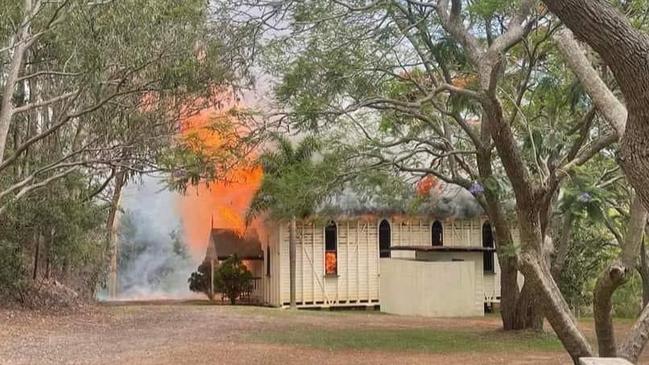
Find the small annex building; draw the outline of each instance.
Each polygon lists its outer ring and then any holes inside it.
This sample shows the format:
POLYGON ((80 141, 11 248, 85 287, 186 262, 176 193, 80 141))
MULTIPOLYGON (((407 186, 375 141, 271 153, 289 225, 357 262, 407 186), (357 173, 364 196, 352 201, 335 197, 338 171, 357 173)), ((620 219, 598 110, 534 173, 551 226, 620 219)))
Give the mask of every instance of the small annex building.
POLYGON ((258 235, 255 230, 248 230, 244 236, 234 230, 223 228, 212 228, 210 234, 206 250, 206 254, 202 265, 212 265, 213 270, 223 261, 236 254, 251 272, 253 276, 253 292, 249 293, 251 301, 262 302, 263 294, 261 279, 263 273, 264 255, 258 235))

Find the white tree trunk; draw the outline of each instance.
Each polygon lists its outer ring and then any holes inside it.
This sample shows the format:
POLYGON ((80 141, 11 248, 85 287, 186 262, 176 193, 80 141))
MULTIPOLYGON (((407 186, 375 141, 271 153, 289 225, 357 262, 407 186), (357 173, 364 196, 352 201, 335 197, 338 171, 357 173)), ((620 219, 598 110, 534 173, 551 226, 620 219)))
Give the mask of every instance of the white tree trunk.
POLYGON ((296 309, 296 239, 297 241, 296 232, 296 218, 292 216, 289 231, 289 254, 290 268, 290 305, 292 309, 296 309))

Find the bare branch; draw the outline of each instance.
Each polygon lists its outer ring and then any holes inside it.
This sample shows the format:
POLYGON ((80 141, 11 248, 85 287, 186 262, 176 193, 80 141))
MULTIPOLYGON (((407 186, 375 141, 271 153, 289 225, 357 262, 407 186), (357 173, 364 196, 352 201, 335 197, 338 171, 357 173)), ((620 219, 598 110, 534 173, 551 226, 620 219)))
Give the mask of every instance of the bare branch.
POLYGON ((60 102, 69 98, 73 97, 79 93, 79 89, 75 91, 66 93, 49 99, 37 102, 31 103, 26 104, 20 107, 14 108, 14 115, 19 113, 26 112, 33 109, 40 108, 56 103, 60 102))

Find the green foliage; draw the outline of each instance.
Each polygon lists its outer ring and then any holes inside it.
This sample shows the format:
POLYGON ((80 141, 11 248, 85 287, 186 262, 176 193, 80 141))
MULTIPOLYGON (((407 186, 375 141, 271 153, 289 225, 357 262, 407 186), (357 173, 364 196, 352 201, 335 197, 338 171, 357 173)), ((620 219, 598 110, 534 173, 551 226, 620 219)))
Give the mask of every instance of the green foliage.
MULTIPOLYGON (((177 138, 180 131, 179 121, 198 110, 219 104, 222 90, 247 81, 247 59, 236 50, 246 33, 222 31, 228 27, 211 19, 207 2, 200 0, 131 0, 90 2, 83 0, 68 0, 55 2, 0 1, 0 63, 6 67, 16 53, 11 43, 17 39, 32 46, 25 54, 19 76, 26 78, 16 87, 5 85, 8 78, 0 78, 0 89, 15 90, 15 106, 55 99, 66 94, 75 95, 11 117, 6 148, 3 152, 7 166, 0 167, 0 238, 3 246, 11 242, 9 251, 16 252, 16 265, 26 268, 25 275, 13 279, 18 284, 24 282, 37 287, 41 279, 57 280, 90 297, 103 280, 108 261, 106 236, 107 204, 115 185, 116 175, 125 174, 127 183, 137 174, 152 172, 173 172, 178 179, 171 181, 172 187, 180 189, 203 178, 214 178, 217 174, 214 161, 239 157, 229 151, 225 157, 191 149, 177 138), (16 37, 16 31, 26 18, 31 35, 40 35, 32 40, 16 37), (41 8, 26 17, 24 6, 31 4, 41 8), (72 165, 79 168, 73 172, 67 171, 72 165), (35 271, 36 281, 29 280, 35 271)), ((126 246, 124 264, 142 251, 142 246, 126 246)), ((171 250, 184 255, 178 241, 174 240, 171 250)), ((0 286, 15 285, 2 276, 0 286)))
POLYGON ((229 298, 231 304, 235 304, 242 294, 252 290, 252 282, 253 278, 252 274, 235 254, 221 263, 215 271, 214 274, 214 281, 215 291, 223 293, 229 298))
POLYGON ((512 9, 518 3, 511 0, 483 0, 481 1, 471 3, 467 10, 470 12, 475 14, 484 18, 489 18, 493 16, 497 13, 501 13, 512 9))
POLYGON ((1 267, 13 276, 0 276, 0 287, 8 287, 22 295, 29 285, 38 287, 37 283, 47 277, 56 278, 76 291, 85 299, 91 298, 103 278, 106 260, 106 250, 105 231, 106 211, 104 207, 84 198, 95 189, 95 185, 86 186, 79 180, 79 176, 73 174, 48 186, 37 192, 8 206, 0 224, 0 230, 2 257, 8 261, 1 267), (37 257, 39 264, 37 272, 36 283, 30 280, 33 273, 37 257))
POLYGON ((600 225, 587 221, 581 221, 581 223, 573 223, 575 228, 571 240, 571 246, 558 282, 559 287, 569 306, 574 309, 578 309, 582 307, 587 307, 592 303, 594 286, 596 278, 610 260, 615 257, 617 250, 609 244, 614 239, 607 230, 600 225))
POLYGON ((0 240, 0 296, 5 297, 12 297, 20 301, 22 292, 26 284, 26 268, 24 264, 25 259, 21 248, 18 244, 3 240, 0 240))
POLYGON ((264 176, 260 187, 253 198, 247 213, 248 222, 256 215, 267 210, 273 218, 284 219, 295 217, 305 217, 314 212, 318 205, 341 186, 335 183, 342 163, 337 155, 325 154, 320 161, 314 162, 314 156, 320 146, 319 141, 312 137, 307 137, 294 147, 291 141, 284 137, 275 134, 274 139, 277 143, 277 150, 273 152, 266 152, 259 157, 264 172, 264 176))
POLYGON ((196 271, 191 273, 190 277, 188 280, 189 288, 192 292, 203 293, 209 296, 210 284, 210 274, 209 272, 210 266, 205 264, 201 264, 196 271))
POLYGON ((612 298, 613 308, 613 312, 616 317, 625 318, 637 318, 642 309, 642 281, 640 275, 634 270, 629 280, 622 286, 615 291, 612 298))
POLYGON ((579 169, 568 186, 563 191, 563 197, 559 205, 560 211, 564 214, 569 214, 578 219, 584 219, 588 218, 597 222, 602 222, 604 218, 603 208, 606 202, 606 199, 611 197, 609 190, 598 187, 595 181, 589 173, 584 173, 585 169, 579 169))

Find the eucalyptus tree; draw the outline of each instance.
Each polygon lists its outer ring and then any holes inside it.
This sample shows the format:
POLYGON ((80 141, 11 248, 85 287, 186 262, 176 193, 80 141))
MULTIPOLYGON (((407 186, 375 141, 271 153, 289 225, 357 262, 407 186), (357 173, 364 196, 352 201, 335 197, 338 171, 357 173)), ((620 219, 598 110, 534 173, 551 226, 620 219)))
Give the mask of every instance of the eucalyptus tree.
MULTIPOLYGON (((220 107, 223 91, 246 78, 246 61, 236 49, 238 33, 222 31, 224 24, 211 22, 209 5, 202 1, 95 1, 79 0, 45 1, 36 0, 14 1, 0 2, 0 215, 2 223, 28 221, 29 206, 35 208, 34 202, 50 201, 56 206, 56 197, 96 216, 105 223, 102 236, 111 235, 122 187, 134 175, 149 173, 169 173, 172 187, 179 188, 203 178, 214 178, 225 165, 238 157, 234 140, 219 152, 196 149, 192 141, 181 136, 181 120, 206 107, 220 107)), ((55 225, 60 232, 65 229, 65 221, 33 221, 36 231, 32 237, 16 236, 10 246, 22 248, 21 254, 38 250, 40 240, 48 238, 55 225)), ((224 121, 212 127, 231 132, 237 128, 224 121)), ((11 229, 1 229, 3 243, 12 233, 11 229)), ((89 232, 96 228, 87 226, 89 232)))
POLYGON ((280 220, 289 220, 290 306, 295 309, 296 291, 296 247, 297 243, 296 228, 298 218, 305 218, 313 214, 321 203, 340 186, 337 182, 339 159, 332 154, 320 155, 321 144, 314 136, 308 136, 301 140, 296 146, 287 138, 278 134, 273 134, 272 138, 276 145, 276 149, 267 151, 260 156, 259 161, 263 169, 264 174, 260 188, 253 197, 247 215, 248 222, 258 214, 266 213, 272 218, 280 220), (316 153, 320 156, 321 161, 315 161, 316 153))
POLYGON ((213 37, 219 26, 209 23, 207 5, 200 1, 183 2, 135 1, 106 2, 68 0, 55 2, 28 1, 3 4, 6 17, 3 23, 3 48, 2 107, 0 111, 0 174, 14 174, 9 185, 0 189, 3 202, 19 199, 33 190, 76 170, 102 170, 104 177, 121 176, 109 172, 149 172, 166 166, 159 156, 173 144, 173 137, 178 131, 178 118, 214 102, 214 90, 236 78, 238 64, 233 52, 228 52, 227 36, 213 37), (48 158, 36 162, 36 153, 44 151, 48 158))

